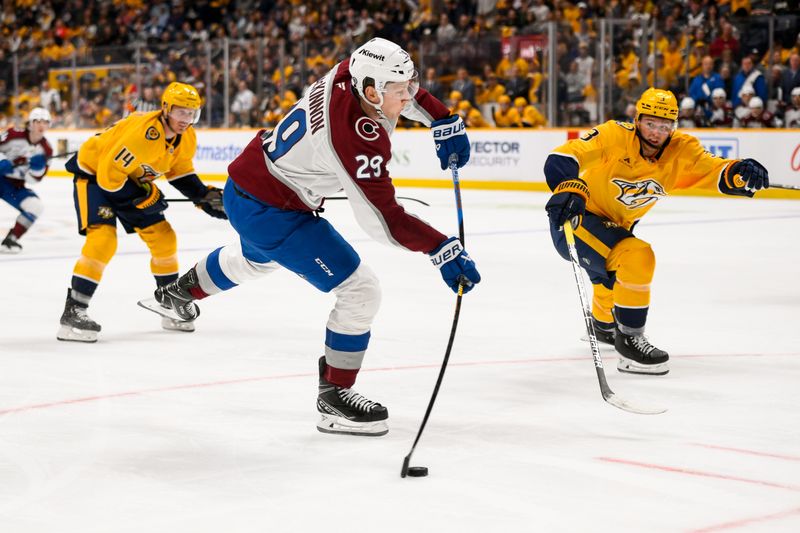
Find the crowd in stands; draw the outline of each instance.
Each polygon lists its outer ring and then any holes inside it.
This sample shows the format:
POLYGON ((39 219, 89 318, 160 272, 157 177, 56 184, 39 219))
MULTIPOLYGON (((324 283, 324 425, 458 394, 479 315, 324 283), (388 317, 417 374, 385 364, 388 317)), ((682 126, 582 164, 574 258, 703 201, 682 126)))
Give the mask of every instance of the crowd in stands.
POLYGON ((131 112, 159 109, 162 88, 176 80, 195 85, 208 100, 201 125, 243 127, 273 127, 308 85, 374 35, 392 40, 408 49, 420 69, 420 85, 438 97, 472 127, 588 126, 602 117, 631 121, 639 95, 649 86, 667 87, 680 98, 680 127, 800 127, 800 17, 797 0, 590 0, 577 2, 557 0, 301 0, 113 0, 4 0, 0 23, 0 126, 23 121, 29 109, 40 105, 50 110, 56 127, 102 128, 131 112), (609 19, 606 65, 600 65, 600 19, 609 19), (536 45, 524 50, 514 42, 516 36, 542 36, 536 45), (548 50, 554 51, 555 83, 549 81, 548 50), (549 49, 546 38, 549 25, 555 24, 557 40, 549 49), (554 120, 548 122, 548 102, 556 101, 554 120), (605 72, 606 88, 600 86, 600 70, 605 72), (607 109, 597 108, 603 93, 607 109))

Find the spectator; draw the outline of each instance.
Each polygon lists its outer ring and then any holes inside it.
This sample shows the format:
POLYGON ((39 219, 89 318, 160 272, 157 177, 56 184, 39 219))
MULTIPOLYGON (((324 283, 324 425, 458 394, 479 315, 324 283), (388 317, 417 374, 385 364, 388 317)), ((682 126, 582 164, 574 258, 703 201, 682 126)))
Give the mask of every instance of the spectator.
POLYGON ((522 127, 543 127, 547 125, 547 121, 543 115, 532 105, 529 105, 525 99, 521 97, 519 97, 514 100, 514 106, 521 118, 522 127))
POLYGON ((702 109, 699 108, 693 98, 689 97, 684 97, 681 101, 679 110, 678 121, 678 128, 695 128, 702 127, 705 121, 702 109))
POLYGON ((421 81, 420 86, 426 90, 438 99, 444 102, 444 89, 443 85, 438 78, 435 67, 427 67, 425 74, 425 78, 421 81))
POLYGON ((235 124, 241 126, 250 126, 250 113, 255 105, 255 94, 249 88, 245 80, 240 80, 238 84, 238 90, 231 105, 230 110, 234 117, 235 124))
POLYGON ((61 96, 58 90, 51 87, 49 81, 46 80, 41 83, 40 102, 40 106, 51 112, 53 109, 58 110, 61 108, 61 96))
POLYGON ((735 108, 741 103, 741 91, 746 86, 750 86, 758 97, 763 101, 767 98, 767 91, 766 80, 762 74, 755 66, 752 57, 748 55, 743 58, 741 64, 741 69, 734 79, 731 100, 735 108))
POLYGON ((734 118, 733 108, 727 100, 727 96, 725 90, 721 88, 717 88, 712 91, 712 104, 711 113, 708 122, 710 127, 719 128, 728 128, 732 127, 734 118))
POLYGON ((800 54, 794 52, 789 58, 789 66, 783 71, 781 84, 784 102, 788 104, 792 102, 792 97, 793 91, 796 87, 800 87, 800 54))
POLYGON ((517 109, 511 106, 511 98, 507 95, 503 95, 498 98, 499 105, 494 114, 495 126, 499 128, 521 127, 521 120, 517 109))
POLYGON ((759 96, 753 96, 748 103, 750 113, 739 121, 738 127, 749 128, 772 128, 776 127, 776 118, 774 114, 764 109, 764 102, 759 96))
POLYGON ((793 88, 790 94, 790 103, 785 112, 784 117, 784 127, 789 128, 800 128, 800 86, 793 88))
POLYGON ((457 37, 457 30, 448 17, 446 13, 442 12, 439 19, 439 24, 436 30, 436 41, 439 46, 445 47, 450 45, 457 37))
POLYGON ((584 85, 587 86, 592 85, 593 70, 595 59, 588 54, 589 48, 587 42, 581 42, 578 47, 579 52, 578 56, 574 59, 578 66, 578 71, 584 79, 584 85))
POLYGON ((497 76, 493 73, 488 76, 488 77, 484 86, 480 92, 476 97, 477 104, 482 105, 488 103, 496 103, 501 95, 505 94, 506 90, 504 86, 498 82, 497 76))
POLYGON ((467 100, 462 100, 458 105, 458 113, 469 128, 488 128, 492 125, 488 123, 482 115, 480 111, 472 107, 471 103, 467 100))
POLYGON ((461 93, 461 98, 474 103, 476 96, 476 88, 474 83, 469 76, 466 68, 462 67, 459 67, 456 73, 456 78, 451 85, 451 90, 461 93))
POLYGON ((738 58, 740 51, 739 41, 735 37, 733 33, 733 25, 727 21, 723 21, 720 35, 710 44, 710 55, 715 59, 722 57, 723 51, 726 50, 730 50, 734 59, 738 58))
POLYGON ((530 80, 522 73, 517 65, 513 65, 510 69, 510 74, 509 78, 506 82, 506 92, 512 99, 520 96, 527 97, 530 85, 530 80))
POLYGON ((452 90, 449 95, 447 101, 443 102, 448 106, 451 114, 456 114, 458 111, 458 104, 464 99, 462 93, 457 90, 452 90))
POLYGON ((711 101, 711 95, 714 89, 719 88, 723 88, 723 82, 720 76, 714 70, 713 58, 709 55, 702 57, 702 72, 695 77, 692 81, 689 90, 689 95, 694 101, 699 108, 706 109, 710 107, 711 101))

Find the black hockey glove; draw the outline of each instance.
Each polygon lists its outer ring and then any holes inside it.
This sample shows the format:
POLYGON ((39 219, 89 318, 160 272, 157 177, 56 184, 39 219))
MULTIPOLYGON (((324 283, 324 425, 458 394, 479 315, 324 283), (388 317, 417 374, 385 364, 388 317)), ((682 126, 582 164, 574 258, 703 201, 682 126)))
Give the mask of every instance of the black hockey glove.
POLYGON ((215 218, 224 219, 228 219, 223 206, 222 190, 213 186, 207 186, 206 194, 198 199, 193 199, 195 205, 209 215, 215 218))
POLYGON ((145 192, 144 196, 137 198, 133 200, 133 205, 143 213, 149 215, 159 214, 166 210, 169 206, 159 188, 153 183, 144 183, 139 185, 145 192))
POLYGON ((745 159, 730 164, 723 174, 723 179, 721 180, 720 187, 721 192, 732 195, 741 195, 752 197, 756 191, 768 188, 769 184, 768 172, 766 168, 754 159, 745 159))
POLYGON ((589 192, 587 184, 581 178, 574 178, 562 182, 555 188, 554 193, 547 203, 545 208, 552 223, 559 227, 563 226, 567 219, 571 221, 573 228, 577 228, 580 224, 582 216, 585 212, 586 206, 589 196, 589 192))

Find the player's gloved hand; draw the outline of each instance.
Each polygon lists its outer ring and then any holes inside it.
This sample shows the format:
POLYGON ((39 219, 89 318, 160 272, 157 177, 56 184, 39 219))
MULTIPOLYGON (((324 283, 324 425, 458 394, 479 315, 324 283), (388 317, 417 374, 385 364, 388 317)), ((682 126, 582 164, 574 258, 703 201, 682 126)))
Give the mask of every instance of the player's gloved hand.
POLYGON ((153 183, 144 183, 139 186, 145 191, 145 195, 134 200, 134 206, 145 214, 150 215, 160 214, 169 206, 159 188, 153 183))
POLYGON ((469 256, 458 239, 454 237, 450 237, 429 254, 433 265, 438 267, 445 282, 454 292, 458 293, 459 283, 463 288, 463 293, 469 292, 481 279, 474 262, 469 256))
POLYGON ((4 176, 13 173, 14 169, 14 165, 11 161, 7 159, 2 159, 4 160, 0 160, 0 176, 4 176))
POLYGON ((208 186, 205 195, 199 198, 193 200, 195 205, 209 215, 215 218, 228 219, 223 207, 222 190, 213 186, 208 186))
POLYGON ((754 159, 744 159, 744 160, 733 163, 728 173, 733 176, 733 184, 751 193, 754 193, 759 190, 769 188, 769 183, 768 172, 766 168, 754 159), (741 185, 737 177, 738 175, 741 179, 741 185))
POLYGON ((453 153, 457 155, 457 167, 460 168, 468 163, 470 155, 470 145, 466 132, 466 128, 464 123, 460 116, 456 115, 450 115, 449 117, 432 122, 431 129, 434 139, 437 157, 440 159, 441 170, 448 169, 450 157, 453 153))
POLYGON ((31 156, 29 160, 29 167, 31 171, 36 172, 43 170, 45 168, 47 160, 45 154, 36 154, 31 156))
POLYGON ((567 219, 571 221, 573 228, 577 228, 580 224, 582 216, 585 212, 586 206, 589 196, 589 192, 587 184, 581 178, 574 178, 561 182, 556 188, 553 194, 547 203, 545 208, 552 223, 559 227, 563 226, 567 219))

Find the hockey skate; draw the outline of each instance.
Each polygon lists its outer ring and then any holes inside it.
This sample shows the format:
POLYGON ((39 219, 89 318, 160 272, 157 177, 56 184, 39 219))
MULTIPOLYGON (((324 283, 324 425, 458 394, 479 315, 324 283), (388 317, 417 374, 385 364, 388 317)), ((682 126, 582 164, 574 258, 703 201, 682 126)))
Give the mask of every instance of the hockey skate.
POLYGON ((669 357, 668 353, 653 346, 644 335, 633 336, 624 334, 617 329, 615 340, 615 348, 620 355, 617 367, 620 372, 654 375, 666 375, 669 371, 668 363, 669 357))
MULTIPOLYGON (((138 305, 173 321, 171 325, 176 322, 192 323, 200 314, 199 308, 194 302, 194 298, 188 290, 199 285, 195 269, 193 268, 177 280, 156 289, 154 293, 154 298, 139 300, 138 305)), ((180 331, 194 331, 194 325, 189 329, 187 324, 182 324, 180 331)), ((167 327, 166 322, 162 321, 163 329, 178 329, 167 327)))
MULTIPOLYGON (((592 318, 595 334, 598 343, 609 345, 613 347, 615 344, 615 334, 616 326, 614 322, 601 322, 593 317, 592 318)), ((588 335, 584 335, 580 339, 585 342, 589 342, 588 335)))
POLYGON ((22 248, 18 242, 13 236, 9 234, 0 244, 0 253, 12 254, 16 254, 21 252, 22 248))
POLYGON ((64 311, 60 320, 61 325, 57 334, 57 339, 63 341, 72 341, 92 343, 98 341, 98 334, 101 330, 101 326, 88 317, 87 312, 88 305, 82 303, 72 298, 70 289, 68 289, 67 297, 64 311))
POLYGON ((319 391, 317 401, 317 409, 321 414, 321 419, 316 426, 320 432, 342 434, 370 436, 380 436, 388 433, 388 410, 379 403, 368 400, 352 389, 337 386, 325 380, 324 375, 327 365, 324 356, 319 359, 319 391))
POLYGON ((194 321, 190 321, 176 320, 162 315, 161 320, 161 325, 164 330, 186 332, 194 332, 195 328, 194 321))

